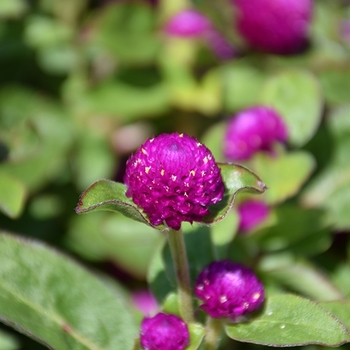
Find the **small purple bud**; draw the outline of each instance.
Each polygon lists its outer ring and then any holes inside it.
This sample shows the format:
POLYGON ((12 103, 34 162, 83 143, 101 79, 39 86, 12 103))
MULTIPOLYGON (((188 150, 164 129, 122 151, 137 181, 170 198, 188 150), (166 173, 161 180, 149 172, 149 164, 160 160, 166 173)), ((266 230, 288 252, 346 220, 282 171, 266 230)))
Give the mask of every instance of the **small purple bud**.
POLYGON ((199 37, 208 31, 211 27, 211 21, 206 17, 197 11, 189 9, 188 10, 184 10, 174 15, 166 24, 164 30, 167 35, 171 36, 188 38, 191 37, 199 37))
POLYGON ((132 295, 132 299, 133 303, 137 310, 139 310, 142 314, 147 316, 152 315, 153 315, 157 312, 159 308, 156 300, 152 294, 147 290, 139 290, 141 291, 134 292, 132 295))
POLYGON ((227 159, 234 160, 249 160, 257 151, 271 151, 272 147, 275 142, 282 142, 286 141, 288 135, 287 128, 281 116, 272 108, 263 106, 255 106, 242 111, 229 119, 224 140, 223 152, 227 159))
POLYGON ((264 51, 277 54, 291 54, 300 52, 305 47, 307 42, 308 32, 313 11, 313 0, 232 0, 237 9, 237 27, 240 33, 253 48, 264 51))
POLYGON ((344 19, 339 24, 339 33, 340 37, 346 44, 350 44, 350 20, 344 19))
POLYGON ((219 59, 226 60, 234 58, 238 56, 238 54, 236 50, 231 43, 229 43, 221 33, 214 29, 210 29, 204 34, 204 38, 211 49, 219 59))
POLYGON ((182 350, 186 348, 189 343, 189 332, 186 323, 176 316, 159 313, 157 315, 151 318, 144 318, 141 324, 141 328, 140 337, 141 345, 144 350, 182 350))
POLYGON ((197 279, 195 287, 195 294, 203 303, 200 307, 213 318, 228 318, 235 322, 239 320, 241 316, 252 312, 258 309, 264 301, 265 294, 263 284, 257 278, 252 270, 238 263, 234 263, 229 260, 224 260, 209 264, 200 274, 197 279))
POLYGON ((238 212, 240 220, 239 229, 242 232, 246 232, 250 231, 260 224, 268 217, 269 213, 269 207, 262 201, 249 200, 244 202, 238 206, 238 212))
POLYGON ((176 230, 180 229, 181 223, 185 221, 190 222, 196 221, 200 222, 209 212, 209 206, 217 203, 223 198, 224 186, 220 171, 210 150, 195 139, 185 134, 172 133, 174 134, 163 134, 148 140, 128 159, 124 179, 127 189, 126 195, 132 199, 147 214, 152 225, 157 225, 165 223, 171 228, 176 230))

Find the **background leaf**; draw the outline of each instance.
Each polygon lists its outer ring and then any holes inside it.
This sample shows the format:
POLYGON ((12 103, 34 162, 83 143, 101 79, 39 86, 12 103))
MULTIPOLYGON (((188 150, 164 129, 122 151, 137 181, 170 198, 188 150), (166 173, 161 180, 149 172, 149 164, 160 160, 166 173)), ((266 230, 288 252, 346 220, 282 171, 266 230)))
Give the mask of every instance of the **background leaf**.
POLYGON ((261 89, 260 103, 273 107, 284 117, 290 134, 288 139, 290 143, 296 146, 302 146, 314 135, 320 122, 323 103, 320 88, 318 82, 312 74, 307 71, 294 69, 283 71, 268 79, 261 89))
POLYGON ((350 340, 349 330, 334 317, 319 306, 311 301, 294 295, 282 294, 268 297, 263 311, 250 322, 226 326, 226 332, 228 336, 238 341, 249 342, 271 346, 291 346, 311 344, 316 344, 332 346, 337 346, 350 340))

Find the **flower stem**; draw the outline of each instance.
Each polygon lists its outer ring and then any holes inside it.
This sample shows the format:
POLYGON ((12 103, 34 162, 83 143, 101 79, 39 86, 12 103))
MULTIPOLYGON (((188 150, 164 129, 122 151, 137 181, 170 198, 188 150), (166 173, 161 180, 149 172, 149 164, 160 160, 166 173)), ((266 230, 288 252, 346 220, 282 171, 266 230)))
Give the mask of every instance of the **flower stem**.
POLYGON ((207 318, 206 329, 205 346, 205 350, 215 350, 218 348, 221 337, 222 331, 222 323, 220 319, 217 319, 209 317, 207 318))
POLYGON ((194 317, 191 288, 191 283, 190 279, 188 263, 184 238, 183 234, 181 230, 177 231, 175 230, 169 229, 168 234, 168 241, 171 251, 178 285, 178 289, 179 305, 180 313, 183 319, 187 323, 194 322, 194 317))

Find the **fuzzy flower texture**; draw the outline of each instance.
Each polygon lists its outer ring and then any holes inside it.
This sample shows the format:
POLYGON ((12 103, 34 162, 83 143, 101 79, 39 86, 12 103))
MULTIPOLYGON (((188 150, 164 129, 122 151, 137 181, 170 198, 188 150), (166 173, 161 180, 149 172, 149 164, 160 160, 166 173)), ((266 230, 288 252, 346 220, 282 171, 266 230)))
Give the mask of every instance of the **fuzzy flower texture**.
POLYGON ((217 203, 223 198, 224 186, 220 171, 209 149, 200 143, 194 138, 184 134, 172 133, 174 134, 163 134, 146 141, 127 161, 124 181, 127 186, 126 195, 132 199, 147 214, 152 225, 156 226, 163 223, 176 230, 180 229, 182 222, 201 221, 209 212, 209 206, 217 203))
POLYGON ((258 309, 263 303, 265 294, 263 284, 257 278, 253 271, 246 267, 238 263, 231 262, 230 260, 224 260, 209 264, 200 274, 197 279, 195 287, 195 293, 198 298, 202 300, 201 308, 213 318, 225 318, 230 319, 235 322, 239 320, 240 317, 258 309))
POLYGON ((145 350, 184 350, 189 343, 189 332, 186 323, 176 316, 159 313, 157 315, 151 318, 145 317, 141 324, 140 340, 142 348, 145 350))

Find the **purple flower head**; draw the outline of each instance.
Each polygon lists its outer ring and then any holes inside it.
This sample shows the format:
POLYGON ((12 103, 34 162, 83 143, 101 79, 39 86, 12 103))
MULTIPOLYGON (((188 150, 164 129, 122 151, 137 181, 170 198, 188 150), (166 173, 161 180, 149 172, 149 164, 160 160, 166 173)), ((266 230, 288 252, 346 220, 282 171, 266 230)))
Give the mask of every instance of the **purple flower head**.
POLYGON ((238 212, 240 220, 239 229, 242 232, 247 232, 253 229, 267 218, 269 214, 269 208, 264 202, 252 200, 249 200, 244 202, 238 206, 238 212))
POLYGON ((195 293, 198 298, 202 300, 201 308, 213 318, 227 318, 233 321, 239 320, 240 316, 245 315, 259 308, 263 303, 265 294, 263 284, 257 278, 253 271, 246 267, 238 263, 234 263, 228 260, 222 260, 224 261, 214 262, 208 265, 200 274, 197 279, 195 287, 195 293))
POLYGON ((252 47, 264 51, 277 54, 290 54, 299 52, 305 47, 307 40, 308 32, 313 10, 313 0, 232 0, 237 9, 237 27, 240 33, 252 47))
POLYGON ((184 10, 174 15, 166 24, 164 30, 167 35, 171 36, 188 38, 191 37, 199 37, 211 29, 211 22, 208 18, 197 11, 190 9, 184 10))
POLYGON ((139 290, 141 291, 134 292, 132 295, 132 300, 135 307, 141 312, 145 315, 150 315, 155 314, 158 309, 159 308, 156 300, 152 294, 147 290, 139 290))
POLYGON ((242 111, 231 118, 228 122, 224 142, 224 154, 228 160, 249 160, 257 151, 271 151, 272 147, 275 142, 282 142, 286 141, 288 135, 287 128, 281 116, 272 108, 263 106, 255 106, 242 111))
POLYGON ((183 222, 201 221, 209 212, 209 206, 217 203, 223 198, 224 186, 219 168, 216 163, 211 152, 194 138, 184 134, 172 133, 174 134, 162 134, 145 142, 127 161, 124 181, 128 188, 126 194, 147 214, 152 225, 158 225, 165 222, 171 228, 178 230, 183 222))
POLYGON ((176 316, 159 313, 157 315, 151 318, 144 318, 141 324, 141 328, 140 337, 141 345, 144 350, 182 350, 186 348, 189 343, 189 332, 186 323, 176 316))

